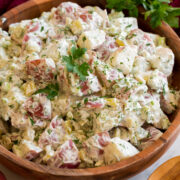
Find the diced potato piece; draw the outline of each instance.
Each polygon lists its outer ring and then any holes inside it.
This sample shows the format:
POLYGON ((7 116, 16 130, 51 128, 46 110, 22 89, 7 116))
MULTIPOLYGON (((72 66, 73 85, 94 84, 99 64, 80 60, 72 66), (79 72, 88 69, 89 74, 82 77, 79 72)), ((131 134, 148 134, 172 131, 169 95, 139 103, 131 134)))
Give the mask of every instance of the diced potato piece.
POLYGON ((95 64, 96 71, 97 75, 101 80, 103 84, 107 87, 110 87, 115 81, 124 77, 122 73, 123 72, 118 71, 117 69, 113 68, 105 63, 96 61, 95 64))
POLYGON ((153 41, 150 36, 146 33, 139 29, 135 29, 131 31, 126 38, 129 44, 137 46, 138 50, 138 55, 142 56, 149 60, 150 58, 151 60, 152 55, 155 54, 155 46, 153 41))
MULTIPOLYGON (((86 96, 81 102, 81 107, 85 107, 86 109, 84 110, 89 109, 93 109, 94 107, 94 109, 106 107, 104 106, 108 104, 105 103, 108 103, 108 99, 106 102, 105 98, 101 98, 97 96, 93 95, 95 96, 90 96, 87 98, 86 96)), ((89 113, 84 113, 87 114, 89 113)))
POLYGON ((43 48, 42 52, 41 53, 41 57, 47 57, 51 58, 55 61, 57 62, 60 61, 60 57, 65 56, 69 55, 68 54, 68 51, 70 44, 67 40, 68 39, 63 38, 57 41, 54 41, 48 44, 47 47, 43 48))
POLYGON ((113 9, 112 8, 111 13, 108 14, 109 19, 112 20, 118 18, 123 18, 124 16, 123 12, 121 11, 116 11, 113 9))
POLYGON ((47 145, 45 148, 45 152, 47 153, 43 156, 43 162, 47 162, 46 163, 53 157, 55 152, 54 151, 53 149, 52 151, 51 145, 47 145))
POLYGON ((179 91, 171 90, 170 90, 164 94, 163 95, 162 99, 161 100, 161 107, 163 110, 164 111, 168 114, 170 114, 177 109, 178 105, 179 105, 180 93, 179 91))
POLYGON ((76 35, 80 34, 85 30, 86 30, 88 26, 84 21, 79 18, 79 19, 72 21, 70 24, 71 32, 72 30, 73 34, 77 34, 76 35))
POLYGON ((50 100, 45 96, 47 95, 41 94, 36 94, 31 97, 25 102, 24 107, 25 109, 34 120, 37 121, 41 119, 44 120, 50 120, 52 115, 51 104, 50 100))
POLYGON ((58 148, 55 153, 53 157, 49 160, 48 164, 53 167, 60 168, 77 168, 79 166, 80 162, 79 156, 79 152, 76 146, 73 142, 72 140, 68 140, 58 148))
POLYGON ((128 112, 123 122, 123 125, 128 128, 139 129, 137 128, 143 124, 145 122, 141 120, 136 114, 132 112, 128 112))
POLYGON ((171 49, 169 48, 167 48, 160 46, 156 48, 156 52, 154 57, 152 58, 150 62, 153 68, 156 68, 167 76, 169 76, 172 72, 174 64, 174 55, 171 49))
POLYGON ((14 113, 16 112, 12 112, 11 115, 11 123, 13 127, 20 129, 24 129, 29 126, 29 118, 21 113, 19 112, 14 113))
POLYGON ((24 131, 22 135, 24 139, 31 141, 33 141, 35 136, 35 131, 31 128, 26 128, 26 130, 24 131))
POLYGON ((11 150, 12 146, 13 146, 13 142, 11 140, 10 135, 9 137, 6 133, 6 135, 3 135, 0 141, 0 144, 6 148, 6 149, 11 150))
POLYGON ((139 146, 140 149, 143 150, 152 144, 158 139, 159 139, 159 138, 163 133, 159 130, 153 127, 154 126, 150 126, 147 128, 146 129, 148 132, 148 137, 141 140, 141 142, 139 146))
POLYGON ((71 107, 70 104, 71 106, 70 98, 67 96, 61 95, 63 96, 61 96, 53 101, 52 103, 52 107, 54 112, 58 112, 63 116, 67 114, 71 107))
POLYGON ((155 42, 153 43, 157 46, 160 46, 167 47, 166 42, 166 38, 164 37, 162 37, 156 34, 150 33, 145 33, 155 42))
POLYGON ((105 35, 106 35, 104 31, 102 30, 95 29, 97 30, 92 30, 83 32, 80 36, 77 43, 81 48, 87 48, 89 50, 95 49, 99 46, 104 43, 105 39, 105 35))
POLYGON ((148 77, 147 84, 150 88, 157 91, 158 92, 163 92, 163 94, 167 92, 168 90, 168 85, 167 78, 163 73, 156 69, 156 70, 150 72, 148 77))
POLYGON ((18 145, 14 145, 13 148, 13 152, 18 156, 24 158, 28 160, 32 160, 38 157, 41 152, 42 152, 42 149, 33 143, 32 141, 22 140, 20 144, 21 145, 16 146, 18 145))
POLYGON ((112 66, 115 67, 120 70, 126 75, 130 73, 132 69, 135 57, 137 54, 137 48, 134 46, 126 46, 121 48, 120 48, 113 53, 112 53, 107 62, 112 66))
POLYGON ((0 68, 3 68, 7 63, 8 59, 8 55, 6 51, 3 47, 0 47, 0 68))
POLYGON ((116 82, 112 87, 112 92, 113 96, 114 96, 119 99, 123 102, 127 102, 127 101, 131 96, 136 95, 141 95, 146 92, 147 92, 148 88, 145 84, 141 83, 134 79, 135 78, 129 77, 128 76, 124 78, 117 81, 116 82))
POLYGON ((110 140, 112 141, 104 148, 104 153, 105 163, 108 164, 114 163, 119 161, 135 155, 139 152, 135 147, 128 142, 117 137, 114 138, 110 140))
POLYGON ((12 38, 13 39, 19 43, 21 44, 25 34, 27 30, 27 26, 30 22, 30 20, 27 20, 23 21, 21 23, 17 23, 11 24, 9 28, 9 32, 12 38))
POLYGON ((36 86, 34 82, 35 81, 28 81, 30 82, 25 82, 27 83, 23 84, 22 89, 23 89, 26 96, 29 96, 33 94, 37 89, 36 90, 36 86))
POLYGON ((118 137, 123 140, 128 141, 129 141, 130 136, 130 132, 126 129, 128 128, 120 127, 118 127, 114 129, 112 137, 113 136, 114 137, 118 137))
POLYGON ((147 138, 148 136, 148 131, 143 128, 139 126, 139 127, 134 130, 135 129, 131 129, 130 132, 130 142, 135 146, 139 148, 140 147, 140 143, 142 142, 139 142, 143 139, 147 138))
POLYGON ((88 73, 90 74, 87 76, 87 80, 83 82, 80 83, 81 91, 83 94, 84 95, 90 94, 98 92, 102 89, 101 84, 99 82, 98 78, 93 74, 88 73))
POLYGON ((110 109, 104 109, 99 112, 100 113, 95 113, 94 116, 95 116, 94 119, 93 128, 96 133, 100 132, 107 131, 111 130, 113 127, 117 127, 117 126, 121 125, 122 116, 123 116, 120 109, 116 110, 110 109))
POLYGON ((65 129, 68 134, 70 134, 72 131, 72 125, 71 120, 66 120, 64 124, 65 124, 65 129))
POLYGON ((42 148, 48 145, 50 145, 55 148, 56 148, 61 144, 63 143, 65 136, 65 125, 63 120, 58 118, 56 115, 52 120, 49 125, 41 135, 38 142, 41 148, 42 146, 42 148))
POLYGON ((111 23, 113 23, 113 24, 121 29, 121 32, 125 31, 125 32, 127 31, 128 32, 134 29, 137 29, 138 28, 137 19, 138 18, 128 17, 122 17, 114 19, 111 23))
MULTIPOLYGON (((97 55, 100 60, 105 61, 108 59, 111 54, 117 50, 119 46, 116 42, 114 38, 107 35, 106 34, 106 39, 104 43, 96 49, 97 55)), ((95 62, 98 67, 99 62, 100 61, 95 61, 95 62)))
POLYGON ((56 71, 55 69, 55 65, 54 61, 50 58, 47 58, 43 59, 39 59, 31 60, 26 62, 27 74, 32 76, 36 81, 43 81, 48 82, 53 80, 55 71, 56 71))
POLYGON ((160 107, 159 101, 154 99, 142 108, 141 118, 145 120, 146 120, 147 123, 152 124, 157 128, 162 129, 166 129, 170 126, 170 122, 167 116, 163 112, 160 107))
POLYGON ((109 144, 110 140, 111 140, 108 132, 103 132, 101 133, 95 134, 95 135, 86 140, 83 144, 85 148, 84 147, 84 152, 82 152, 82 156, 83 155, 84 155, 83 153, 85 153, 87 157, 87 158, 82 157, 85 161, 87 160, 91 160, 96 162, 100 160, 102 160, 103 156, 103 149, 109 144))
POLYGON ((25 35, 23 41, 23 45, 25 48, 29 53, 36 52, 40 52, 42 48, 42 40, 33 34, 31 33, 29 33, 25 35))
POLYGON ((80 160, 86 163, 87 164, 88 163, 89 164, 93 164, 93 160, 89 157, 88 158, 86 150, 84 147, 82 150, 81 148, 79 152, 80 160))
POLYGON ((141 56, 137 56, 135 59, 133 66, 132 72, 134 75, 136 79, 137 80, 143 83, 146 83, 145 78, 147 70, 148 72, 151 68, 151 65, 150 64, 145 58, 141 56))

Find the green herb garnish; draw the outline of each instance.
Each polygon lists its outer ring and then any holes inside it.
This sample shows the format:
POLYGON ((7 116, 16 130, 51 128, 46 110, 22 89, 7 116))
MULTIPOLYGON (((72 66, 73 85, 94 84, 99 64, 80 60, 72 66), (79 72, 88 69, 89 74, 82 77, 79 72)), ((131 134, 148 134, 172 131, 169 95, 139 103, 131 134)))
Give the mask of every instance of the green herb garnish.
POLYGON ((47 131, 49 135, 51 134, 52 130, 50 129, 47 130, 47 131))
POLYGON ((30 116, 30 121, 32 126, 36 123, 34 121, 30 116))
POLYGON ((85 79, 86 81, 86 76, 88 76, 88 70, 90 70, 90 68, 89 64, 85 62, 79 65, 77 62, 77 60, 78 60, 85 54, 86 50, 86 48, 80 48, 72 47, 71 50, 71 55, 67 56, 63 56, 63 60, 66 64, 66 69, 67 67, 68 72, 72 72, 77 74, 80 78, 80 80, 84 81, 85 79))
POLYGON ((130 16, 132 16, 137 17, 139 13, 138 8, 140 5, 144 7, 145 11, 145 13, 143 13, 145 20, 149 17, 150 17, 150 25, 153 27, 151 28, 155 28, 161 25, 162 21, 164 21, 170 25, 172 27, 178 28, 179 26, 179 20, 178 16, 180 16, 180 8, 174 8, 169 5, 169 3, 172 1, 168 0, 107 0, 107 7, 111 9, 115 9, 117 11, 128 10, 130 16))
POLYGON ((79 144, 80 143, 78 139, 76 139, 72 141, 76 144, 79 144))
POLYGON ((88 98, 85 98, 84 100, 84 104, 87 104, 88 102, 88 98))
POLYGON ((163 84, 163 95, 165 96, 166 95, 165 84, 163 84))
POLYGON ((47 94, 47 98, 51 100, 53 100, 55 96, 58 96, 59 91, 59 87, 58 83, 54 84, 50 84, 45 87, 45 88, 37 90, 35 93, 36 94, 43 93, 47 94))
POLYGON ((42 26, 40 31, 42 32, 44 30, 44 26, 42 26))
POLYGON ((17 145, 19 143, 18 140, 13 141, 14 144, 17 145))

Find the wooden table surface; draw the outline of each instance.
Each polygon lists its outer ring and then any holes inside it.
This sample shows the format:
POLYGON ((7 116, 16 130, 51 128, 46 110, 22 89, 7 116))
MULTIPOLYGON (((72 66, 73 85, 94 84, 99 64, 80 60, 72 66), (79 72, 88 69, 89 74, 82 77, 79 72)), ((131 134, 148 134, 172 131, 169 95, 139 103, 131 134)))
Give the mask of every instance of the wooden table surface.
MULTIPOLYGON (((141 173, 133 177, 128 179, 129 180, 147 180, 150 174, 158 167, 163 163, 169 159, 171 159, 173 157, 180 155, 180 148, 179 150, 180 144, 180 134, 179 136, 167 152, 157 161, 150 167, 141 173)), ((0 169, 5 175, 7 179, 8 180, 25 180, 25 178, 21 177, 20 176, 15 174, 7 169, 1 165, 0 164, 0 169)))

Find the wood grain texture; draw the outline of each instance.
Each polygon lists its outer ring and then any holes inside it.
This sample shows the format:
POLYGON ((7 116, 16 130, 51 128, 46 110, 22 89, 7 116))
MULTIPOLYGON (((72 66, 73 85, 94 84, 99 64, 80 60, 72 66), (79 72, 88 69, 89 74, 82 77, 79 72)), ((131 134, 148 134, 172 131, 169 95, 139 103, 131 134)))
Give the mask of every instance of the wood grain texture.
POLYGON ((175 157, 169 160, 164 163, 159 167, 155 170, 149 178, 148 180, 180 180, 180 156, 176 157, 175 157))
MULTIPOLYGON (((111 180, 118 179, 131 176, 143 170, 149 166, 154 162, 165 152, 175 139, 180 131, 180 111, 178 110, 172 117, 172 125, 168 129, 162 136, 162 137, 149 147, 135 156, 121 161, 115 164, 103 167, 82 169, 60 169, 48 167, 31 162, 20 158, 15 155, 1 146, 0 147, 0 162, 9 168, 18 173, 26 177, 26 179, 35 179, 52 180, 85 180, 111 180)), ((44 11, 49 11, 53 7, 58 5, 63 0, 31 0, 17 7, 4 14, 1 18, 6 18, 5 23, 0 22, 0 27, 7 30, 9 25, 12 23, 20 21, 24 19, 31 19, 39 16, 44 11)), ((155 29, 151 29, 149 25, 148 21, 144 21, 141 15, 138 19, 140 28, 147 31, 157 33, 167 38, 167 43, 173 50, 175 54, 176 58, 176 63, 173 75, 172 81, 173 85, 180 89, 180 39, 176 34, 167 24, 163 23, 162 26, 155 29)), ((105 0, 73 0, 71 1, 76 2, 83 6, 86 5, 96 5, 101 7, 105 7, 105 0)))

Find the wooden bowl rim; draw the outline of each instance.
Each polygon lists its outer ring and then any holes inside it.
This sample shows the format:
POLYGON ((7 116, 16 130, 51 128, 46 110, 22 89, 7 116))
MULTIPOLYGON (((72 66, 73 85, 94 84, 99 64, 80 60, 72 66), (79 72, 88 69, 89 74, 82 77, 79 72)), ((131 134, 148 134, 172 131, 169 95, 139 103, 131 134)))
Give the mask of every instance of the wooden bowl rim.
MULTIPOLYGON (((0 155, 6 159, 23 168, 43 174, 47 174, 58 176, 84 176, 103 175, 107 174, 132 167, 147 157, 153 157, 153 155, 161 151, 166 144, 168 144, 173 137, 178 135, 180 131, 180 113, 179 108, 175 117, 171 125, 159 139, 147 148, 136 155, 127 159, 121 161, 110 165, 100 167, 81 169, 65 169, 53 168, 43 165, 38 164, 19 157, 2 146, 0 144, 0 155)), ((0 19, 5 17, 7 19, 13 16, 14 16, 14 12, 18 12, 18 14, 22 13, 24 11, 29 8, 31 8, 38 5, 39 4, 52 1, 53 0, 35 0, 30 0, 10 10, 1 16, 0 19), (24 6, 28 8, 24 9, 24 6)), ((0 23, 0 27, 2 27, 3 23, 1 21, 0 23)))

